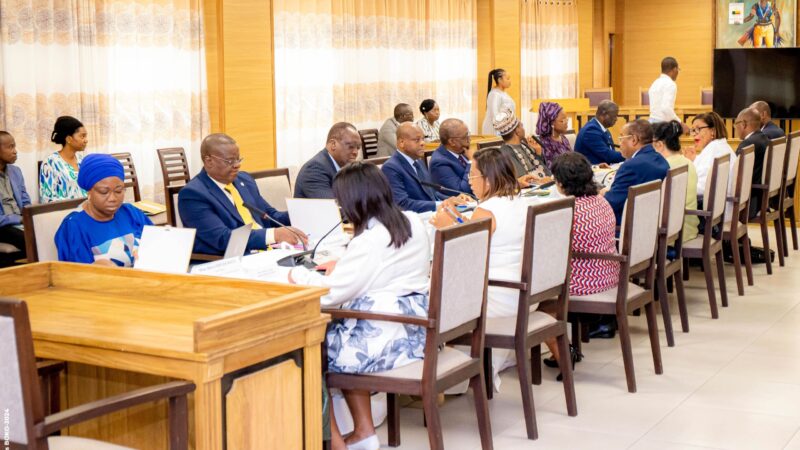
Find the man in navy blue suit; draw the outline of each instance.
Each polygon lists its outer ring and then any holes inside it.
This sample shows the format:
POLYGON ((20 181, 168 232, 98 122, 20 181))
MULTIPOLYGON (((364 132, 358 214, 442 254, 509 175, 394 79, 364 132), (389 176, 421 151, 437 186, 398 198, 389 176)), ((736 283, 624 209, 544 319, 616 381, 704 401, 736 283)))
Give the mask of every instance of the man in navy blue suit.
POLYGON ((611 206, 615 213, 617 225, 620 225, 622 212, 628 195, 628 187, 656 180, 663 180, 669 169, 669 165, 665 158, 658 153, 652 146, 653 136, 652 128, 649 122, 643 119, 639 119, 625 125, 620 136, 620 149, 626 160, 619 168, 611 186, 601 191, 611 206))
POLYGON ((361 140, 357 130, 352 124, 345 122, 338 122, 330 129, 327 137, 326 146, 311 159, 304 164, 298 174, 295 185, 294 198, 330 199, 334 198, 332 189, 333 179, 340 169, 349 163, 355 161, 361 148, 361 140))
POLYGON ((439 133, 441 145, 434 151, 429 162, 430 174, 433 182, 452 190, 446 193, 455 194, 461 192, 473 194, 468 180, 470 163, 465 153, 470 147, 470 136, 468 128, 464 122, 455 118, 450 118, 441 123, 439 133))
POLYGON ((242 160, 238 145, 229 135, 220 133, 207 136, 202 142, 200 152, 204 167, 179 193, 178 208, 184 227, 196 229, 194 252, 209 254, 223 254, 230 238, 231 231, 248 223, 253 224, 246 251, 266 249, 267 245, 278 242, 299 243, 298 234, 306 242, 305 233, 296 229, 290 229, 288 213, 279 211, 270 206, 261 196, 254 180, 249 174, 240 171, 242 160), (253 206, 265 212, 275 220, 287 226, 279 227, 258 213, 245 207, 245 203, 253 206))
POLYGON ((404 210, 408 210, 420 213, 436 210, 437 203, 445 201, 454 205, 466 203, 470 200, 463 196, 453 197, 440 193, 434 188, 423 183, 432 183, 430 175, 422 160, 424 156, 424 148, 423 133, 421 129, 411 122, 404 122, 399 125, 396 135, 397 141, 397 151, 383 164, 382 169, 390 184, 395 202, 404 210))
POLYGON ((772 122, 771 109, 768 103, 764 101, 755 101, 750 107, 754 109, 758 113, 760 120, 760 131, 766 135, 769 140, 785 137, 785 131, 772 122))
POLYGON ((618 106, 611 100, 604 100, 598 105, 595 117, 584 126, 580 130, 575 143, 575 151, 580 153, 587 157, 591 164, 598 164, 605 163, 610 164, 623 162, 625 159, 621 153, 615 150, 613 140, 609 129, 616 123, 619 110, 618 106))

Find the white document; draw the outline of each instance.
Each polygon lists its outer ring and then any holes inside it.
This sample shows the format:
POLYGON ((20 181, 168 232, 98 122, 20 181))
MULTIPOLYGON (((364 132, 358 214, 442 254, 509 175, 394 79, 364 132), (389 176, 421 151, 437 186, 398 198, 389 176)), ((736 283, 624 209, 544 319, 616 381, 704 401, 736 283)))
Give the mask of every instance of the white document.
POLYGON ((280 249, 261 252, 241 257, 235 257, 193 266, 190 274, 197 275, 217 276, 221 277, 287 283, 290 268, 277 266, 277 261, 282 258, 302 252, 294 249, 289 250, 280 249))
POLYGON ((187 273, 193 247, 196 229, 155 226, 144 226, 138 249, 138 257, 133 268, 168 273, 187 273))
POLYGON ((334 199, 299 199, 287 198, 286 203, 292 226, 301 230, 308 235, 309 249, 313 248, 325 234, 335 227, 325 239, 320 248, 335 245, 341 246, 348 241, 341 223, 342 219, 338 207, 334 199))
POLYGON ((223 257, 223 259, 228 259, 234 257, 239 257, 244 255, 246 250, 252 228, 252 224, 247 224, 243 226, 235 229, 231 233, 227 247, 223 257))

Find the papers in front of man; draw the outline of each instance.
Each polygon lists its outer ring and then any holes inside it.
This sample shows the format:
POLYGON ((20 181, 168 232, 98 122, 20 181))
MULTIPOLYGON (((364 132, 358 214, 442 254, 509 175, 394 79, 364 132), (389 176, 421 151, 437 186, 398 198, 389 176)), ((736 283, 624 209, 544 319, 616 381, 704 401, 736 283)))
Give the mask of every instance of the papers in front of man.
POLYGON ((282 258, 302 252, 302 250, 292 249, 275 249, 245 256, 237 257, 196 265, 191 268, 190 273, 196 275, 203 275, 242 279, 262 281, 280 282, 287 283, 290 268, 278 266, 277 261, 282 258))

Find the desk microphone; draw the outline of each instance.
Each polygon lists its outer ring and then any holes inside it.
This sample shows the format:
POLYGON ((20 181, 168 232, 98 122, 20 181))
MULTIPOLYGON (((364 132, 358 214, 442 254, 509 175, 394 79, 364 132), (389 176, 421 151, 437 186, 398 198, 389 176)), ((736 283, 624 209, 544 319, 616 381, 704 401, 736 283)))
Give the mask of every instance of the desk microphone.
POLYGON ((310 256, 311 261, 313 262, 313 260, 316 254, 317 249, 323 240, 327 237, 342 224, 344 220, 343 219, 338 222, 328 231, 319 239, 314 247, 311 251, 310 256))
POLYGON ((417 181, 421 184, 425 186, 433 188, 440 192, 447 192, 464 195, 477 200, 474 195, 461 191, 449 188, 442 185, 430 182, 425 181, 418 178, 417 177, 417 181))
POLYGON ((539 137, 535 135, 531 135, 532 139, 539 145, 543 147, 545 146, 539 137))
POLYGON ((307 264, 307 256, 313 253, 308 250, 301 235, 296 232, 282 223, 276 220, 264 211, 244 201, 242 205, 251 211, 256 213, 263 218, 267 219, 278 226, 280 228, 284 228, 297 237, 303 248, 303 252, 285 257, 277 261, 277 265, 284 267, 293 267, 307 264))

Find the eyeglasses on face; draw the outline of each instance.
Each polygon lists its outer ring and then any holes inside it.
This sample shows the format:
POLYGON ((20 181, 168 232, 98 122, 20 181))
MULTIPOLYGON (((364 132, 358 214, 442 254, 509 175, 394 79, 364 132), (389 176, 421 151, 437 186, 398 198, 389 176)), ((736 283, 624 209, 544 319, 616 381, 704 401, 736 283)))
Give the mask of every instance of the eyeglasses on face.
POLYGON ((694 127, 690 129, 690 133, 693 135, 699 134, 701 130, 705 129, 709 129, 713 127, 709 126, 702 126, 700 127, 694 127))
POLYGON ((234 167, 238 165, 241 165, 244 160, 244 158, 232 159, 225 159, 221 157, 214 155, 208 155, 223 162, 229 167, 234 167))

